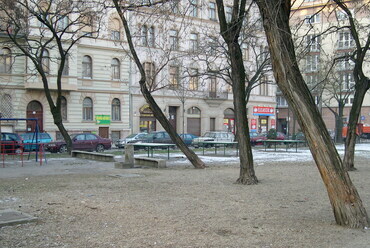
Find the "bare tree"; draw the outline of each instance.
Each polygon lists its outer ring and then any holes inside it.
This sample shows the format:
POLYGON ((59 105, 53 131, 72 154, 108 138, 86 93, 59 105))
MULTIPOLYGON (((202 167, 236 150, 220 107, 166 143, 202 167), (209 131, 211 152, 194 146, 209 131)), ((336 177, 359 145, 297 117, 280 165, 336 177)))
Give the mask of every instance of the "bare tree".
POLYGON ((279 87, 292 108, 297 117, 299 123, 308 141, 311 152, 327 189, 328 194, 333 210, 336 222, 341 225, 357 228, 363 228, 369 226, 369 220, 365 209, 356 189, 351 181, 347 172, 343 169, 343 165, 341 159, 332 143, 328 132, 312 97, 299 69, 296 58, 294 45, 290 29, 289 22, 291 11, 291 0, 256 0, 262 16, 265 32, 268 40, 272 61, 275 78, 279 87))
MULTIPOLYGON (((126 36, 129 47, 130 52, 135 63, 140 73, 140 78, 139 82, 142 93, 147 102, 152 110, 154 115, 168 133, 174 142, 186 156, 195 168, 205 168, 205 165, 194 152, 187 147, 183 141, 176 132, 176 131, 170 123, 158 105, 148 89, 147 84, 148 80, 143 64, 140 59, 135 48, 130 29, 126 16, 127 12, 136 10, 136 9, 140 10, 140 7, 147 7, 159 5, 163 3, 163 1, 151 3, 146 4, 148 5, 142 6, 133 4, 120 0, 113 0, 114 6, 118 13, 122 21, 126 36)), ((173 42, 171 48, 174 48, 174 44, 173 42)))
POLYGON ((366 75, 364 71, 364 65, 367 53, 368 53, 370 45, 370 39, 368 21, 365 25, 356 20, 350 9, 350 6, 360 12, 367 14, 369 13, 369 4, 365 1, 352 1, 348 3, 346 1, 338 0, 333 0, 343 12, 344 12, 348 19, 348 23, 341 28, 350 31, 355 47, 350 57, 350 58, 354 63, 353 76, 355 84, 354 87, 354 95, 351 109, 348 122, 347 134, 345 144, 344 167, 348 170, 354 170, 354 158, 356 135, 356 128, 360 116, 362 104, 366 93, 370 87, 370 80, 366 75))
POLYGON ((246 108, 246 101, 247 97, 245 84, 246 76, 241 48, 239 42, 239 38, 245 16, 246 0, 234 1, 234 4, 232 8, 232 13, 231 20, 228 22, 226 18, 224 2, 221 0, 216 0, 221 35, 226 43, 228 56, 230 60, 231 72, 232 89, 234 97, 234 103, 236 122, 236 135, 240 151, 240 174, 237 182, 243 184, 257 184, 258 180, 255 174, 253 163, 253 157, 250 140, 248 122, 246 108))
POLYGON ((72 146, 72 142, 68 133, 63 124, 63 120, 61 111, 62 93, 63 88, 62 83, 63 74, 68 67, 68 60, 72 47, 83 38, 90 38, 95 37, 99 34, 100 20, 102 11, 95 1, 86 2, 78 0, 51 0, 47 1, 43 0, 0 0, 0 18, 1 22, 0 31, 6 33, 7 37, 3 39, 3 43, 15 48, 16 52, 15 56, 25 56, 31 61, 34 67, 33 74, 41 76, 44 92, 47 100, 55 123, 66 142, 68 151, 70 151, 72 146), (50 63, 57 63, 57 71, 54 75, 50 70, 50 63), (56 99, 54 99, 53 88, 56 88, 56 99))

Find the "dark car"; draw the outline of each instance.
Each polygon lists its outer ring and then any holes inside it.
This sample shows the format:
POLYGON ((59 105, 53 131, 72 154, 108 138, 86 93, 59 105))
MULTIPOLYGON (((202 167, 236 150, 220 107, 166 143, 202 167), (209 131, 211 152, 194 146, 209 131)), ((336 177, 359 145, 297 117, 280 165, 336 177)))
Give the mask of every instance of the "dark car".
POLYGON ((250 141, 252 146, 258 145, 262 145, 263 144, 263 140, 267 140, 267 134, 265 133, 261 133, 251 132, 250 135, 250 141))
POLYGON ((1 133, 1 145, 0 149, 1 153, 5 153, 14 154, 22 153, 23 149, 23 142, 21 138, 18 134, 14 133, 7 133, 3 132, 5 133, 1 133))
POLYGON ((37 137, 36 138, 36 133, 22 133, 24 134, 20 134, 20 136, 23 140, 24 146, 24 150, 26 151, 30 151, 37 150, 38 148, 36 141, 37 139, 37 143, 45 144, 51 142, 52 140, 51 136, 47 133, 37 133, 37 137))
MULTIPOLYGON (((78 150, 93 151, 102 152, 106 149, 110 149, 112 144, 112 140, 105 138, 103 138, 97 135, 89 133, 81 133, 79 134, 75 134, 71 135, 72 143, 72 149, 74 150, 78 150)), ((50 142, 46 147, 48 151, 53 152, 59 152, 63 153, 67 151, 67 146, 65 141, 58 141, 54 142, 50 142)))
POLYGON ((162 143, 171 144, 173 143, 172 140, 167 132, 163 131, 156 131, 154 132, 150 133, 144 138, 146 139, 142 141, 145 143, 162 143))
POLYGON ((119 139, 115 141, 115 146, 119 148, 124 148, 125 146, 125 144, 141 142, 146 140, 147 133, 138 133, 136 134, 132 134, 123 139, 119 139))
POLYGON ((197 138, 199 137, 193 134, 190 134, 186 133, 184 134, 180 134, 181 139, 182 139, 187 146, 190 146, 195 138, 197 138))

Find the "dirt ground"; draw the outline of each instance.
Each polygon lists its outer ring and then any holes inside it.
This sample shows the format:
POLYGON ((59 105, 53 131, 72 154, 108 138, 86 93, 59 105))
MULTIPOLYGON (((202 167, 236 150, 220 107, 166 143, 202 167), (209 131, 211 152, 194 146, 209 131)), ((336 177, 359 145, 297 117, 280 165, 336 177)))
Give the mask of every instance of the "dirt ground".
MULTIPOLYGON (((34 163, 28 163, 22 168, 19 164, 9 165, 5 168, 0 168, 0 208, 11 208, 36 216, 39 220, 33 223, 0 228, 0 247, 128 247, 132 248, 141 247, 190 247, 242 247, 277 248, 300 247, 365 248, 370 247, 370 231, 344 228, 336 225, 327 194, 317 169, 313 162, 265 162, 256 165, 256 173, 260 181, 259 185, 249 186, 234 184, 240 170, 236 164, 218 163, 209 164, 209 168, 202 170, 193 169, 189 166, 179 166, 162 169, 114 169, 113 163, 103 163, 74 159, 50 160, 47 165, 39 166, 34 163)), ((350 173, 366 207, 370 210, 370 166, 366 158, 358 157, 356 161, 358 170, 350 173)))

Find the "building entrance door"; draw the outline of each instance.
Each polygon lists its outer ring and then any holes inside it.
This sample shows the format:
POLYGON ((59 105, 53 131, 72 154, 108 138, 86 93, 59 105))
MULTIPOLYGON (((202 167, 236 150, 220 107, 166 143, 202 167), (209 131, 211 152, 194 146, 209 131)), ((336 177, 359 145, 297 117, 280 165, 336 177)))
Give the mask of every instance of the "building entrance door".
MULTIPOLYGON (((43 132, 43 110, 42 106, 40 102, 33 100, 35 101, 31 101, 27 106, 26 114, 26 118, 37 118, 38 122, 39 130, 37 131, 42 132, 43 132)), ((36 130, 36 122, 34 121, 28 121, 26 122, 27 132, 35 132, 36 130)))
POLYGON ((109 127, 99 127, 99 136, 103 138, 109 138, 109 127))

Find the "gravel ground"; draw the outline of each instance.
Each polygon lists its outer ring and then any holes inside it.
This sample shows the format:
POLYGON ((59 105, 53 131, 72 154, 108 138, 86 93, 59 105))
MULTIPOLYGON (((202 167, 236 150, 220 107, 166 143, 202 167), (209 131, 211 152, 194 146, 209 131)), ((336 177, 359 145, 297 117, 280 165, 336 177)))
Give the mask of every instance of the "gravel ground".
MULTIPOLYGON (((220 163, 214 162, 209 164, 209 169, 197 170, 187 166, 172 166, 166 169, 114 169, 113 163, 101 163, 75 159, 49 160, 47 165, 40 166, 31 162, 25 164, 23 168, 18 164, 9 165, 5 168, 0 168, 0 208, 11 208, 31 214, 40 219, 34 223, 4 227, 0 229, 0 247, 133 247, 190 247, 255 247, 268 248, 306 247, 361 248, 370 247, 370 231, 343 228, 335 224, 327 194, 317 169, 312 161, 277 161, 271 160, 256 164, 256 173, 260 181, 259 185, 249 186, 234 184, 239 172, 238 164, 224 162, 220 163)), ((356 160, 357 171, 351 172, 351 176, 362 198, 364 204, 369 210, 370 204, 370 170, 368 158, 359 156, 356 160)))

